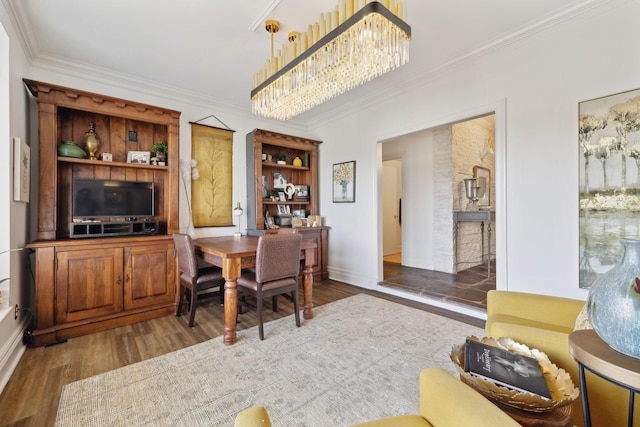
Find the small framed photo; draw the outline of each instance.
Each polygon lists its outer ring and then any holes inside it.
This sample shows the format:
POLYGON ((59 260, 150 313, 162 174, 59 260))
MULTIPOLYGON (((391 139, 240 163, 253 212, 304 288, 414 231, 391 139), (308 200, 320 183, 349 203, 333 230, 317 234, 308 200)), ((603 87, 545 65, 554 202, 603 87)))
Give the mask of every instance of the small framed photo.
POLYGON ((306 185, 296 185, 295 188, 295 195, 298 197, 305 197, 309 196, 308 188, 310 188, 306 185))
POLYGON ((127 163, 148 164, 150 163, 150 152, 142 151, 128 151, 127 154, 127 163))
POLYGON ((278 192, 278 197, 279 201, 285 202, 286 200, 286 194, 283 192, 278 192))
POLYGON ((265 219, 265 224, 267 229, 270 229, 275 228, 274 218, 271 216, 266 216, 265 219))
POLYGON ((294 210, 292 211, 292 215, 295 217, 302 218, 306 218, 306 210, 302 209, 298 210, 294 210))
POLYGON ((279 188, 285 188, 287 184, 287 175, 283 173, 274 173, 273 176, 273 187, 274 189, 279 188))
POLYGON ((281 215, 286 215, 287 213, 287 207, 289 206, 283 205, 278 205, 278 214, 281 215))

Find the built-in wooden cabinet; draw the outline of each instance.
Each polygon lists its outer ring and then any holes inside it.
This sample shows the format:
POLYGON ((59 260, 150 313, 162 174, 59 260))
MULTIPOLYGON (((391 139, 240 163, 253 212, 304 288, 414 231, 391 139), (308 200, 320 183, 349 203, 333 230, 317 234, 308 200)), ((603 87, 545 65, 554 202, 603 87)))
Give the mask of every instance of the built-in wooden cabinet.
MULTIPOLYGON (((266 216, 277 218, 283 206, 292 214, 296 211, 304 210, 306 216, 319 215, 318 150, 320 141, 258 129, 247 134, 246 141, 247 171, 247 231, 249 235, 259 235, 268 231, 265 221, 266 216), (288 183, 307 188, 306 196, 296 195, 283 201, 271 199, 269 191, 274 189, 274 179, 282 174, 288 183), (284 153, 285 164, 277 164, 278 156, 284 153), (301 165, 292 164, 296 158, 300 159, 301 165)), ((302 227, 297 230, 303 234, 303 239, 313 240, 317 244, 316 255, 316 264, 313 269, 314 280, 323 280, 328 278, 327 266, 328 234, 329 227, 320 226, 316 227, 302 227)))
MULTIPOLYGON (((176 265, 172 234, 179 231, 179 126, 180 112, 126 100, 30 80, 24 80, 29 92, 37 98, 38 112, 38 186, 32 197, 38 200, 37 239, 26 247, 35 251, 35 329, 31 333, 32 345, 45 345, 67 338, 173 313, 176 306, 176 265), (152 230, 154 235, 135 235, 112 237, 75 237, 72 211, 73 177, 128 181, 154 182, 154 214, 146 224, 133 224, 134 229, 152 230), (100 142, 97 154, 111 153, 111 161, 58 156, 58 147, 64 141, 73 141, 80 146, 92 122, 100 142), (127 163, 127 153, 131 151, 150 152, 153 143, 165 141, 168 147, 166 166, 127 163)), ((102 218, 104 224, 114 224, 117 219, 102 218)))
POLYGON ((174 313, 176 308, 176 262, 172 237, 159 235, 132 238, 124 237, 46 241, 35 241, 28 246, 35 251, 36 299, 36 328, 31 334, 31 344, 35 346, 51 344, 68 338, 174 313))

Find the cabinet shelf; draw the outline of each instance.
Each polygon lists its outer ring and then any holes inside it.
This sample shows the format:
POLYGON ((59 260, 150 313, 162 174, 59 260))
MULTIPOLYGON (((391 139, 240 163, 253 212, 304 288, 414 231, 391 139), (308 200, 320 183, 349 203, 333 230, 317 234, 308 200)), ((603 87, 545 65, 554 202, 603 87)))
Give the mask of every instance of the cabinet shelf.
POLYGON ((296 166, 285 164, 279 164, 271 162, 264 161, 263 163, 262 161, 262 168, 286 169, 293 170, 304 171, 308 171, 311 169, 308 167, 300 166, 296 166))
POLYGON ((306 205, 310 204, 310 201, 294 201, 294 200, 282 202, 283 201, 272 201, 267 199, 263 199, 262 204, 265 205, 306 205))
POLYGON ((90 165, 97 166, 122 167, 141 169, 168 170, 168 166, 162 166, 142 164, 119 162, 114 161, 108 162, 103 161, 99 160, 93 160, 76 158, 70 157, 58 156, 58 162, 73 163, 90 165))

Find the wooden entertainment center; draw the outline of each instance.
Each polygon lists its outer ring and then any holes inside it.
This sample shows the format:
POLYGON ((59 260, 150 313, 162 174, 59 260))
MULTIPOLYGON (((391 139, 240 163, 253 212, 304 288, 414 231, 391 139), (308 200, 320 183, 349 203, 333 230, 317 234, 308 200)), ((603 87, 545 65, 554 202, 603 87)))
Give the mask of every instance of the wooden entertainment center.
POLYGON ((26 246, 35 251, 35 329, 31 333, 31 345, 38 346, 56 343, 72 337, 174 313, 176 306, 176 266, 172 234, 179 231, 178 205, 179 187, 179 112, 158 107, 25 79, 25 84, 38 103, 38 196, 37 240, 26 246), (72 213, 72 183, 73 177, 152 182, 155 188, 154 215, 148 224, 137 225, 131 220, 132 234, 123 236, 74 238, 74 224, 72 213), (112 161, 95 160, 58 156, 58 146, 64 141, 75 141, 80 147, 91 122, 100 141, 98 153, 111 153, 112 161), (150 151, 153 144, 159 141, 167 142, 167 166, 127 163, 127 151, 150 151))

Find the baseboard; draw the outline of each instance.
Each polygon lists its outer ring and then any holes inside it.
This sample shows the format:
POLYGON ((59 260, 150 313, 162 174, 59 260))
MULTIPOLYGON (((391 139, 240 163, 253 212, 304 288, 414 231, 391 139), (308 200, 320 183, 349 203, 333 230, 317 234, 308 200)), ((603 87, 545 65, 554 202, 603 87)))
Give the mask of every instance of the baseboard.
POLYGON ((10 338, 4 342, 4 344, 0 349, 0 394, 1 394, 19 362, 27 347, 24 345, 22 340, 23 336, 23 327, 18 327, 13 332, 10 338))

